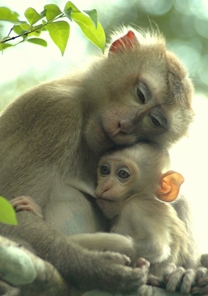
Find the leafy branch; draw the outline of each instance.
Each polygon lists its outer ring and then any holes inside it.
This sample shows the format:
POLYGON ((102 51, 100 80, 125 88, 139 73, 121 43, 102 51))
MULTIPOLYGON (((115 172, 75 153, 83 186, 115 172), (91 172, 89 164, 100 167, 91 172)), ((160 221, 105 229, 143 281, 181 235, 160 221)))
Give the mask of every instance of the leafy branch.
POLYGON ((62 55, 64 54, 70 34, 70 22, 75 22, 80 28, 84 34, 92 43, 103 51, 105 46, 106 39, 105 38, 105 33, 98 19, 97 12, 95 9, 87 11, 81 11, 69 0, 65 5, 63 12, 56 4, 49 4, 45 5, 43 11, 39 13, 32 7, 26 9, 24 14, 27 20, 28 21, 21 21, 17 12, 12 11, 6 7, 0 7, 0 21, 8 21, 14 23, 13 27, 10 29, 9 34, 0 41, 0 50, 3 50, 7 48, 18 44, 25 41, 44 46, 47 47, 47 41, 39 37, 43 31, 47 31, 50 37, 60 50, 62 55), (21 41, 15 44, 9 43, 21 37, 21 41), (11 36, 13 32, 17 35, 11 36))

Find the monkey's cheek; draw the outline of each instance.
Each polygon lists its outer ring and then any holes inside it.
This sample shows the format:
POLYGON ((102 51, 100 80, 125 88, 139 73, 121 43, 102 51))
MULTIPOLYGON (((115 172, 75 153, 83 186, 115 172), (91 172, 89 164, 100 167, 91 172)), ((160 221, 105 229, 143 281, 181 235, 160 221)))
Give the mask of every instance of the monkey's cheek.
POLYGON ((84 134, 87 143, 88 145, 94 152, 99 154, 102 153, 107 152, 105 151, 113 147, 114 145, 113 141, 110 139, 103 129, 101 124, 100 122, 95 120, 90 120, 92 121, 89 121, 86 127, 85 136, 84 134))

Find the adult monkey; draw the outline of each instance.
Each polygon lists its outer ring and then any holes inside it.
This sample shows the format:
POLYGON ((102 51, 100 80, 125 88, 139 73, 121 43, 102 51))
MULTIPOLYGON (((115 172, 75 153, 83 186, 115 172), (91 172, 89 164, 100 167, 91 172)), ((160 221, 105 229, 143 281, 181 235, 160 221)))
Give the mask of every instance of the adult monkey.
MULTIPOLYGON (((143 270, 126 267, 126 257, 116 254, 107 254, 87 252, 74 246, 66 236, 56 230, 57 229, 68 235, 87 232, 106 231, 108 226, 101 214, 89 198, 82 193, 70 186, 70 177, 74 176, 88 182, 95 182, 97 162, 108 149, 120 146, 131 145, 140 140, 150 140, 167 148, 185 134, 193 116, 191 105, 192 87, 186 72, 174 55, 166 51, 164 38, 158 34, 140 33, 131 29, 112 43, 106 56, 100 57, 80 73, 41 85, 26 93, 17 100, 5 111, 0 120, 0 194, 9 199, 14 195, 31 195, 43 210, 45 222, 25 211, 18 213, 19 227, 1 226, 1 234, 17 237, 29 243, 39 256, 51 262, 61 273, 65 279, 85 290, 96 288, 110 290, 125 291, 136 289, 145 277, 143 270), (113 261, 112 266, 104 260, 109 256, 113 261)), ((189 229, 189 216, 185 200, 181 199, 179 203, 184 205, 185 211, 178 206, 179 215, 186 223, 189 229)))

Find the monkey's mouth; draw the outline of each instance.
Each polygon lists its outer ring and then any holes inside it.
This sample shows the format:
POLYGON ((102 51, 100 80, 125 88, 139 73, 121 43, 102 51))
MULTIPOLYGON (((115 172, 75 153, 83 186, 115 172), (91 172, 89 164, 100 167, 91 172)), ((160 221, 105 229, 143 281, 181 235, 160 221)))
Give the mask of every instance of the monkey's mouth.
POLYGON ((136 138, 133 133, 130 133, 128 134, 124 132, 116 130, 116 129, 111 131, 106 129, 101 122, 101 130, 106 140, 104 140, 112 145, 110 146, 117 148, 115 147, 127 146, 132 144, 135 143, 136 139, 136 138))
POLYGON ((98 203, 102 203, 107 202, 112 203, 116 202, 116 201, 109 199, 101 197, 97 197, 99 198, 96 198, 96 200, 98 203))

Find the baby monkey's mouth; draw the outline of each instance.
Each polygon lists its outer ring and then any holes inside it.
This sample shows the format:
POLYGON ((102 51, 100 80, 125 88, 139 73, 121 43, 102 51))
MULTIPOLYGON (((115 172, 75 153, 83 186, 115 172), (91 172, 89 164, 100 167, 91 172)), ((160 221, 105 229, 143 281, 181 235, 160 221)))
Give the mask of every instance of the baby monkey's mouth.
POLYGON ((101 201, 114 202, 116 201, 109 199, 101 197, 97 197, 96 199, 98 202, 101 201))

